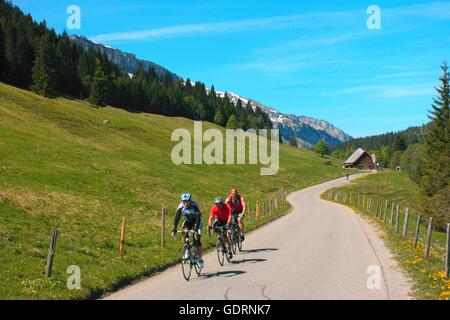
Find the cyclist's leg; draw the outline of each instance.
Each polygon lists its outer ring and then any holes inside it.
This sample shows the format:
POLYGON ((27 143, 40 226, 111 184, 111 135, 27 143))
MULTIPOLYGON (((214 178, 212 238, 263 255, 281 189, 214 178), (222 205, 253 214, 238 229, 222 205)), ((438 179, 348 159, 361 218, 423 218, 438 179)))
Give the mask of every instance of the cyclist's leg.
POLYGON ((202 248, 201 238, 201 234, 196 233, 195 236, 195 245, 197 249, 197 250, 198 255, 201 259, 203 251, 202 248))
POLYGON ((241 213, 238 217, 238 222, 240 230, 241 235, 244 235, 244 229, 243 220, 243 216, 241 213))
POLYGON ((184 220, 181 230, 182 228, 181 234, 182 232, 182 241, 183 245, 184 245, 186 241, 187 233, 184 232, 184 229, 187 229, 185 228, 189 229, 188 226, 187 222, 185 221, 184 220))
POLYGON ((227 242, 226 240, 228 247, 228 249, 231 250, 232 246, 232 234, 230 230, 226 230, 225 233, 226 231, 226 238, 227 242))

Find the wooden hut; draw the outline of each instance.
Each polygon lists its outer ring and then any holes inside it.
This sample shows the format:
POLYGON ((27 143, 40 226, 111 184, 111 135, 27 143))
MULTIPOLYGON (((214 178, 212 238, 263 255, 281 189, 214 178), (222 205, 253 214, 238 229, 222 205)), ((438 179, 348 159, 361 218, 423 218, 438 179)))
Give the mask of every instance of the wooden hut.
POLYGON ((352 168, 364 170, 376 170, 377 168, 376 160, 371 156, 370 157, 369 153, 361 148, 359 148, 355 150, 355 151, 343 164, 343 168, 352 168))

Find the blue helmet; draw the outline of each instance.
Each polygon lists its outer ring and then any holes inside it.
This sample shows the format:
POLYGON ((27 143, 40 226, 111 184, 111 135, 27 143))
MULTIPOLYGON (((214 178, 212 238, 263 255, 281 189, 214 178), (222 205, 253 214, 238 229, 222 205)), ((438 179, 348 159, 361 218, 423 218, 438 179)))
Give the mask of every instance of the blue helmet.
POLYGON ((183 193, 181 196, 181 200, 183 201, 187 201, 192 199, 192 195, 189 193, 183 193))
POLYGON ((220 197, 216 197, 214 202, 215 204, 219 204, 224 202, 222 198, 220 197))

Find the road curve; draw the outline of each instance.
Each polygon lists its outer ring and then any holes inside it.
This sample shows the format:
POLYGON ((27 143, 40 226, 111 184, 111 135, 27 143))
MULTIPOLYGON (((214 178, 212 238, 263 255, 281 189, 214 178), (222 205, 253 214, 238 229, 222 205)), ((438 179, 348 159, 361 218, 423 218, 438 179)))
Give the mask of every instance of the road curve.
POLYGON ((204 274, 198 278, 195 274, 188 283, 182 277, 180 265, 172 267, 161 273, 105 297, 106 299, 188 299, 202 300, 218 299, 402 299, 410 299, 411 285, 399 269, 391 254, 377 234, 376 228, 349 208, 320 199, 320 194, 329 188, 346 183, 345 177, 292 193, 288 196, 288 200, 294 207, 292 212, 247 235, 243 252, 235 256, 233 263, 219 266, 215 252, 206 254, 204 274), (368 269, 372 265, 380 276, 379 288, 368 288, 368 269))

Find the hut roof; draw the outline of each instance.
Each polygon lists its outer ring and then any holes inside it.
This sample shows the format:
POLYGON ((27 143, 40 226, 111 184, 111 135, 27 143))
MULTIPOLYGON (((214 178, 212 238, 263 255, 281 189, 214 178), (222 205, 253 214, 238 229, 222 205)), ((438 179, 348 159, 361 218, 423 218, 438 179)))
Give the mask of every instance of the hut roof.
POLYGON ((363 155, 367 154, 367 152, 361 148, 359 148, 354 151, 354 153, 343 163, 346 164, 352 164, 359 160, 363 155))

